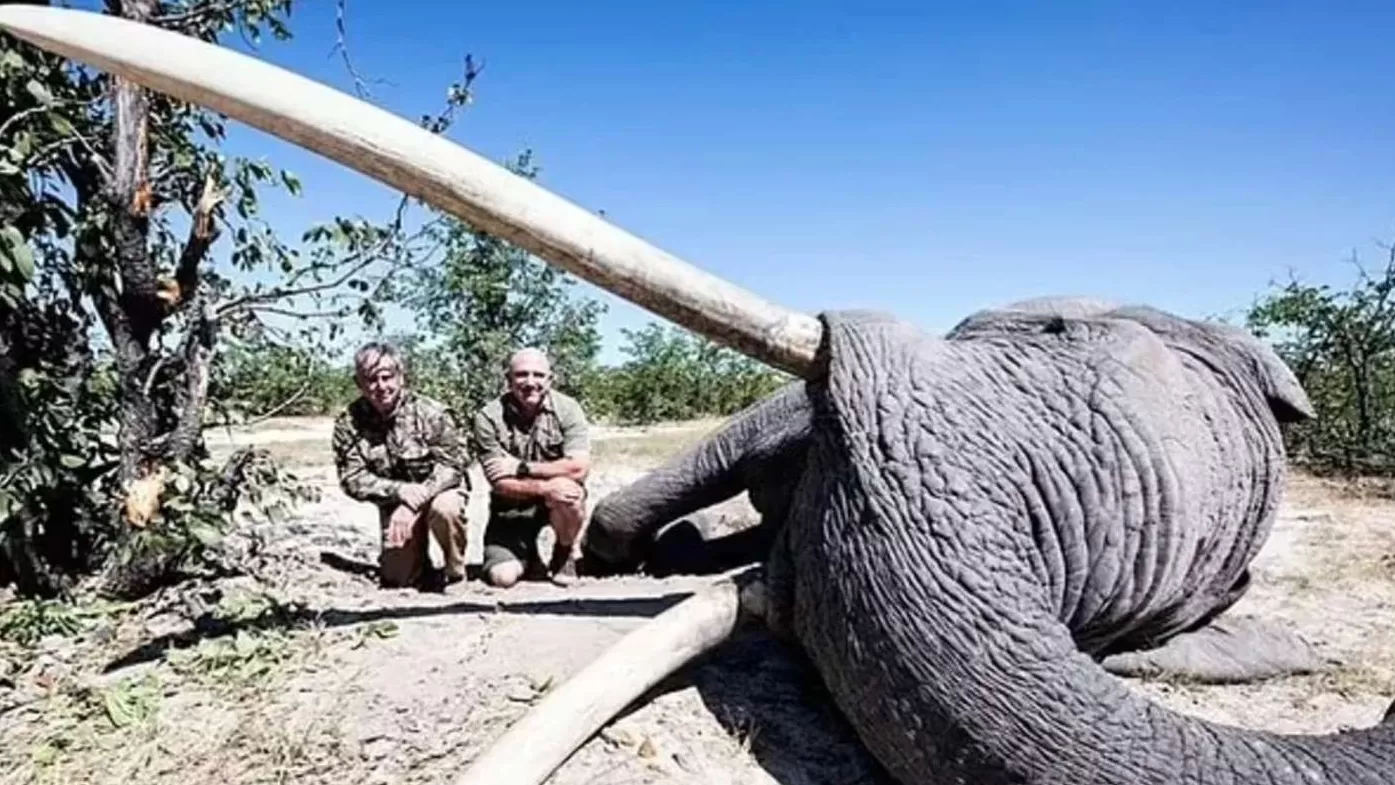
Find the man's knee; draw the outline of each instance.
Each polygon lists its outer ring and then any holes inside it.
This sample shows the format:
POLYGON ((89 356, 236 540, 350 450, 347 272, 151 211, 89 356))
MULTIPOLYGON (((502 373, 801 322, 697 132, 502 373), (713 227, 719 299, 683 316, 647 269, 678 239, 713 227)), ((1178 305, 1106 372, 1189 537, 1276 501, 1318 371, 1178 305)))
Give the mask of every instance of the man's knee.
POLYGON ((517 583, 523 574, 524 566, 520 561, 510 560, 491 566, 487 571, 487 578, 492 585, 501 588, 508 588, 517 583))
POLYGON ((383 548, 379 558, 379 572, 380 584, 386 588, 401 588, 411 586, 419 576, 421 567, 419 555, 407 546, 383 548))
POLYGON ((447 490, 433 497, 429 506, 430 513, 435 516, 452 522, 456 522, 463 518, 464 510, 464 502, 462 494, 454 490, 447 490))
POLYGON ((575 500, 570 502, 563 502, 548 498, 546 502, 547 508, 551 511, 579 512, 585 510, 586 492, 585 486, 568 478, 560 478, 560 481, 566 484, 577 493, 575 500))

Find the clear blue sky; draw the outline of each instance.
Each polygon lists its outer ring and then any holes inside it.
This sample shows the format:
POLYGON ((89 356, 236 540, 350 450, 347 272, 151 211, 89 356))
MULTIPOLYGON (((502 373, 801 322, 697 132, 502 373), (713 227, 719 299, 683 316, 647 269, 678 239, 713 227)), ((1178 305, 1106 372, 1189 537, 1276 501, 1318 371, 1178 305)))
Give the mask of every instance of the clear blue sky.
MULTIPOLYGON (((1375 264, 1383 240, 1395 240, 1395 104, 1390 97, 1395 3, 1153 3, 847 3, 463 2, 348 0, 350 46, 359 70, 391 83, 374 87, 380 103, 409 117, 437 110, 467 51, 485 62, 474 104, 451 136, 496 161, 531 146, 543 168, 542 184, 691 262, 796 309, 869 307, 890 310, 931 330, 943 330, 975 308, 1038 294, 1081 293, 1149 303, 1194 315, 1236 315, 1269 283, 1294 269, 1305 278, 1347 284, 1352 250, 1375 264)), ((307 195, 272 205, 288 233, 343 211, 381 216, 394 197, 363 176, 239 125, 229 152, 265 155, 302 175, 307 195)), ((335 33, 333 0, 317 0, 296 10, 294 42, 264 44, 261 57, 349 90, 345 67, 331 51, 335 33)), ((656 318, 607 296, 606 360, 616 357, 616 328, 656 318)))

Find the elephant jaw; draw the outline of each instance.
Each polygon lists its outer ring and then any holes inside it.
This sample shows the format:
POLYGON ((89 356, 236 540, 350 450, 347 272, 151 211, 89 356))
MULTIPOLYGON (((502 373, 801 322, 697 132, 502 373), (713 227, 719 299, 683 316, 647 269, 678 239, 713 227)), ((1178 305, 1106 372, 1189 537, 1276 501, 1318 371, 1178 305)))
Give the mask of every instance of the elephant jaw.
POLYGON ((95 12, 30 5, 0 6, 0 28, 41 48, 87 64, 175 98, 209 108, 345 165, 479 228, 514 243, 543 259, 643 308, 771 366, 802 377, 810 375, 823 327, 813 316, 785 309, 682 261, 568 201, 445 138, 393 114, 330 87, 224 47, 150 25, 95 12))

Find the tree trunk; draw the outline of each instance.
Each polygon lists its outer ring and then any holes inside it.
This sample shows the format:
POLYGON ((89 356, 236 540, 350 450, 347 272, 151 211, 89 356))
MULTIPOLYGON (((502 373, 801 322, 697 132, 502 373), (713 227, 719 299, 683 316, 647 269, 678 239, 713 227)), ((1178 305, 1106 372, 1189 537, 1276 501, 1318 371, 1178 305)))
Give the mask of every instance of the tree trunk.
MULTIPOLYGON (((140 478, 146 470, 156 426, 156 410, 146 390, 145 377, 151 370, 149 340, 159 321, 159 302, 156 296, 156 270, 148 245, 150 190, 147 171, 149 105, 142 88, 122 78, 115 78, 112 136, 113 168, 101 194, 111 207, 109 226, 118 281, 108 278, 92 294, 112 342, 121 383, 120 475, 124 484, 140 478)), ((157 9, 154 0, 108 0, 108 11, 139 22, 146 22, 157 9)))

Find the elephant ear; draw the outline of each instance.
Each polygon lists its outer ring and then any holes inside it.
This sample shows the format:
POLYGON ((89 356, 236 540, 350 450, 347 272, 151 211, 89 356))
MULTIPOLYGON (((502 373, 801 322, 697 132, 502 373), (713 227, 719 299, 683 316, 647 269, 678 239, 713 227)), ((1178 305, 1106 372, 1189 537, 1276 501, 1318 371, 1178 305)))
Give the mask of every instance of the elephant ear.
POLYGON ((1300 422, 1316 416, 1311 400, 1290 368, 1272 348, 1244 329, 1225 324, 1187 319, 1147 306, 1130 306, 1113 310, 1109 316, 1129 319, 1140 323, 1157 333, 1176 350, 1187 352, 1206 364, 1220 375, 1238 376, 1256 385, 1265 398, 1276 419, 1282 423, 1300 422))

